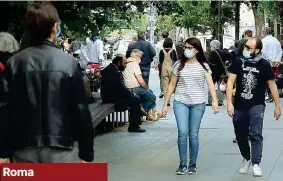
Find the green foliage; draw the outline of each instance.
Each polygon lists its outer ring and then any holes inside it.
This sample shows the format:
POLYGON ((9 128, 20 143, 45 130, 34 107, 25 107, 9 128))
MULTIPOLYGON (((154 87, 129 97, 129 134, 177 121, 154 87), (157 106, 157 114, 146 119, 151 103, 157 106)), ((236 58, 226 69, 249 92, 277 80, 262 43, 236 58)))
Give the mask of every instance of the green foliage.
POLYGON ((157 24, 156 28, 157 27, 156 31, 158 32, 158 35, 162 35, 160 34, 164 31, 169 31, 176 27, 174 23, 174 18, 175 20, 176 13, 175 13, 170 16, 171 15, 159 15, 157 18, 157 24))

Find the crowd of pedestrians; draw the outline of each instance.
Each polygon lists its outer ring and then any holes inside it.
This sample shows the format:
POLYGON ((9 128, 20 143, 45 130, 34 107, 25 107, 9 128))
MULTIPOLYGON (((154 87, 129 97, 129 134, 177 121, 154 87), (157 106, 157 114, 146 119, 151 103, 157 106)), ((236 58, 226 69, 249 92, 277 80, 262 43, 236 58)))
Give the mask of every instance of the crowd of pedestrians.
MULTIPOLYGON (((197 174, 197 162, 199 147, 199 131, 201 122, 207 106, 211 106, 214 114, 219 113, 219 106, 223 106, 225 94, 227 98, 227 114, 232 117, 237 142, 243 159, 243 166, 239 168, 239 173, 246 173, 252 164, 253 176, 262 176, 260 165, 262 156, 263 138, 262 134, 266 91, 268 95, 268 102, 275 102, 274 116, 277 121, 281 114, 278 87, 282 86, 280 69, 282 65, 282 48, 279 41, 271 35, 270 28, 264 28, 262 32, 263 40, 253 36, 251 30, 245 31, 243 39, 228 50, 222 50, 220 42, 216 40, 211 41, 210 46, 211 50, 207 59, 199 38, 191 37, 184 41, 181 37, 175 44, 167 32, 163 32, 163 40, 159 41, 155 48, 147 41, 145 32, 138 32, 138 40, 129 45, 126 55, 117 55, 108 66, 101 71, 101 98, 103 103, 114 103, 116 111, 124 111, 129 109, 129 123, 128 131, 142 133, 147 131, 141 127, 145 115, 147 121, 157 121, 161 118, 167 116, 171 97, 174 93, 173 108, 177 123, 178 137, 179 165, 175 173, 182 175, 186 172, 190 174, 197 174), (149 80, 151 65, 155 59, 155 69, 159 71, 161 93, 159 98, 165 98, 161 114, 156 107, 156 98, 149 85, 149 80), (205 87, 206 82, 209 89, 209 96, 207 105, 205 87), (189 144, 189 165, 187 152, 189 144)), ((71 56, 76 49, 81 49, 82 55, 88 63, 101 63, 103 58, 103 43, 98 35, 93 35, 86 39, 87 45, 82 48, 75 48, 70 39, 66 39, 64 46, 68 54, 56 48, 54 43, 61 35, 60 18, 55 8, 50 2, 39 2, 30 7, 26 14, 26 21, 31 44, 29 48, 16 53, 19 49, 19 45, 12 35, 5 33, 0 33, 0 124, 0 163, 17 162, 73 162, 72 155, 75 140, 79 143, 79 151, 78 155, 80 162, 85 163, 93 161, 94 152, 93 147, 94 134, 91 117, 82 78, 82 74, 79 63, 71 56)))

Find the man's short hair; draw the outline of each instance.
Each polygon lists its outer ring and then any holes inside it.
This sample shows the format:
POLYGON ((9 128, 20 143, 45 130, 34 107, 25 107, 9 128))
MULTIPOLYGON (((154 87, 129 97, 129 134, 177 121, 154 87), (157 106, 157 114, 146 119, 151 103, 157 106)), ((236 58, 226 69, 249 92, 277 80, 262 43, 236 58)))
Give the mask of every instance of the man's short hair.
POLYGON ((271 34, 271 28, 269 27, 263 27, 262 32, 263 33, 267 35, 271 34))
POLYGON ((256 42, 255 49, 259 49, 260 51, 260 53, 263 47, 263 43, 262 43, 261 39, 254 37, 253 38, 249 38, 248 41, 251 40, 255 40, 256 42))
POLYGON ((252 30, 249 30, 249 29, 245 31, 244 34, 245 35, 249 37, 252 37, 253 35, 253 34, 252 30))
POLYGON ((39 42, 45 40, 51 35, 52 29, 55 23, 59 23, 60 19, 57 11, 55 7, 49 2, 38 2, 28 8, 27 13, 26 11, 25 21, 27 25, 28 31, 33 43, 34 41, 39 42))
POLYGON ((142 57, 143 53, 143 52, 138 49, 134 49, 133 51, 132 49, 130 56, 134 58, 135 57, 139 55, 141 55, 142 57))
POLYGON ((116 56, 112 61, 112 62, 114 65, 118 65, 119 61, 121 63, 123 61, 124 55, 120 54, 116 55, 116 56))
POLYGON ((144 40, 146 35, 147 34, 143 31, 139 31, 138 34, 138 39, 141 40, 141 39, 144 40))

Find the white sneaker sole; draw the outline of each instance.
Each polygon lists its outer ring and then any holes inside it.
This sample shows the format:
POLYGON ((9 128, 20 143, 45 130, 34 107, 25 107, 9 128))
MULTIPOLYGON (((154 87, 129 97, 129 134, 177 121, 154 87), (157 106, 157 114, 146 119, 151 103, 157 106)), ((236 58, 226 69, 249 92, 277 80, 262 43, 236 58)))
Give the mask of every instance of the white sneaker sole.
POLYGON ((256 177, 262 177, 262 174, 254 174, 253 172, 253 176, 256 177))

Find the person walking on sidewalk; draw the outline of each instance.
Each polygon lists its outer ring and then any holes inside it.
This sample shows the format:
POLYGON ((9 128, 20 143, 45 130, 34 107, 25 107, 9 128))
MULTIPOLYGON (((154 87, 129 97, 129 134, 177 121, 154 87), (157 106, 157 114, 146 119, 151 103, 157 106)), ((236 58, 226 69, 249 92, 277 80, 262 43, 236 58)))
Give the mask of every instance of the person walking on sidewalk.
MULTIPOLYGON (((166 96, 167 91, 170 81, 171 76, 172 66, 177 60, 177 54, 175 50, 173 48, 173 42, 171 38, 166 38, 163 45, 163 49, 159 52, 159 63, 161 66, 161 76, 162 80, 161 80, 165 96, 166 96)), ((168 106, 170 106, 170 103, 168 103, 168 106)))
MULTIPOLYGON (((156 44, 155 49, 156 53, 155 62, 155 69, 159 71, 160 87, 161 92, 159 96, 159 98, 163 98, 164 96, 164 91, 162 81, 162 64, 158 61, 160 60, 159 55, 161 50, 163 50, 163 47, 165 39, 169 37, 169 33, 168 31, 164 31, 162 34, 163 39, 156 44)), ((172 47, 175 51, 176 49, 174 42, 172 47)))
MULTIPOLYGON (((263 58, 269 61, 272 67, 274 74, 276 74, 276 72, 281 61, 282 55, 282 50, 281 45, 278 39, 272 36, 271 28, 267 27, 264 27, 262 31, 262 37, 263 35, 262 44, 263 42, 262 54, 263 58)), ((267 86, 267 92, 268 96, 266 101, 269 103, 273 102, 274 100, 274 99, 271 94, 272 94, 269 88, 267 86)))
POLYGON ((229 68, 230 75, 227 84, 227 112, 233 119, 233 123, 237 141, 241 154, 243 157, 243 165, 239 170, 239 174, 247 173, 252 162, 253 176, 262 176, 262 171, 259 165, 262 157, 263 139, 262 133, 265 108, 265 92, 266 84, 268 84, 275 102, 274 116, 277 121, 281 114, 279 97, 277 87, 274 81, 275 77, 270 64, 266 59, 264 59, 261 53, 263 45, 260 39, 255 38, 251 38, 246 42, 243 54, 244 58, 238 61, 234 61, 229 68), (237 85, 234 106, 232 102, 232 92, 235 81, 237 85), (248 138, 250 136, 251 144, 251 152, 248 138))
MULTIPOLYGON (((223 101, 224 97, 223 93, 221 89, 221 82, 220 80, 222 76, 226 74, 226 66, 225 68, 226 61, 231 61, 231 55, 227 52, 223 50, 220 49, 220 43, 218 40, 214 40, 210 42, 211 51, 209 55, 209 61, 211 65, 210 66, 212 73, 212 78, 215 85, 216 86, 217 84, 217 94, 219 105, 219 106, 223 106, 223 101)), ((208 94, 208 104, 207 102, 206 106, 211 106, 212 104, 212 99, 209 93, 208 94)))
MULTIPOLYGON (((5 144, 0 146, 0 158, 7 158, 13 156, 15 162, 38 163, 61 163, 74 162, 72 155, 74 147, 74 140, 78 141, 78 155, 82 162, 92 162, 94 156, 93 145, 94 133, 91 116, 83 83, 82 74, 80 70, 78 62, 71 56, 56 48, 54 43, 60 34, 60 21, 56 8, 49 2, 38 2, 28 8, 26 15, 26 20, 28 31, 31 36, 31 46, 12 56, 7 62, 8 102, 8 121, 6 121, 7 134, 4 136, 5 144)), ((5 161, 1 159, 1 162, 5 161)))
POLYGON ((194 37, 186 40, 185 43, 185 50, 182 59, 174 64, 172 68, 172 74, 171 81, 168 88, 165 99, 162 112, 163 116, 166 117, 168 112, 168 107, 167 105, 175 89, 175 94, 173 106, 174 112, 176 118, 178 131, 178 146, 180 162, 178 169, 176 170, 176 174, 183 175, 188 170, 189 174, 197 174, 197 159, 199 148, 199 130, 202 118, 204 114, 206 106, 204 84, 206 80, 211 94, 212 94, 213 102, 212 108, 214 113, 218 113, 218 103, 215 89, 211 74, 211 72, 204 54, 200 40, 194 37), (188 150, 187 141, 189 136, 190 154, 190 158, 189 167, 187 167, 187 148, 188 150))
POLYGON ((148 87, 149 87, 149 80, 151 65, 152 61, 156 54, 155 50, 151 44, 151 43, 146 41, 145 38, 145 32, 142 32, 142 31, 138 33, 138 41, 128 47, 128 49, 126 53, 126 58, 129 58, 132 51, 132 50, 137 49, 143 52, 143 56, 139 65, 142 73, 142 76, 148 87))

